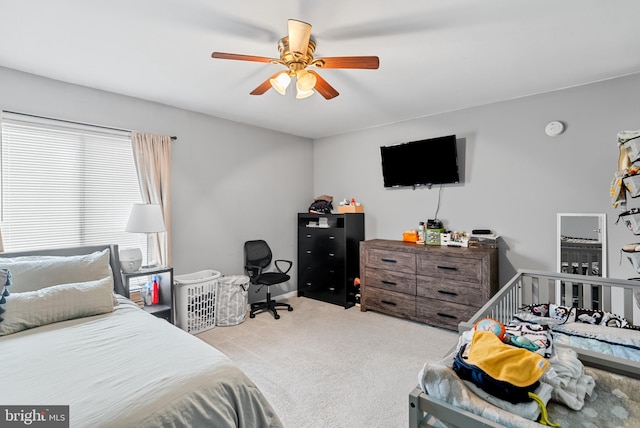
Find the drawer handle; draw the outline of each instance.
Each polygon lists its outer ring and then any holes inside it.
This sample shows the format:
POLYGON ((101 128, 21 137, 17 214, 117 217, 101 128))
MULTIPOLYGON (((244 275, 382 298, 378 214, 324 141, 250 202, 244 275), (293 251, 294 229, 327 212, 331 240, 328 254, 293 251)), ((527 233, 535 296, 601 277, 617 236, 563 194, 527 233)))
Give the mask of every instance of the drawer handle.
POLYGON ((438 290, 437 292, 441 294, 443 294, 453 296, 457 296, 458 294, 458 293, 442 290, 438 290))
POLYGON ((306 286, 310 286, 313 284, 311 282, 307 282, 306 285, 306 286))
POLYGON ((397 263, 397 261, 393 259, 383 258, 382 257, 381 261, 387 263, 397 263))
POLYGON ((438 264, 437 268, 439 269, 448 270, 457 270, 457 268, 456 267, 444 266, 439 266, 438 264))
POLYGON ((331 240, 334 240, 336 238, 333 236, 329 236, 330 241, 331 240))
POLYGON ((397 285, 397 283, 390 281, 385 280, 381 280, 382 283, 386 285, 393 285, 393 286, 397 285))
POLYGON ((381 300, 381 303, 392 306, 396 306, 398 305, 394 302, 389 301, 385 300, 381 300))
POLYGON ((334 257, 335 255, 335 253, 329 253, 330 258, 331 257, 334 257))
POLYGON ((308 254, 311 254, 311 250, 306 250, 307 255, 308 254))
POLYGON ((311 234, 307 234, 306 237, 307 238, 311 238, 311 234))
POLYGON ((437 312, 437 315, 443 317, 447 318, 456 319, 456 317, 452 315, 443 313, 437 312))

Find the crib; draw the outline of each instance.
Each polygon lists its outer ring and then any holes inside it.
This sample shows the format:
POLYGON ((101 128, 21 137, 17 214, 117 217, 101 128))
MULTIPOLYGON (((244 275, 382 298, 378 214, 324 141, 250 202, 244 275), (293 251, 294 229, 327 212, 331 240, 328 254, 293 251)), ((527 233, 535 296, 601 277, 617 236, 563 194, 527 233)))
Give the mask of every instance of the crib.
MULTIPOLYGON (((598 309, 623 315, 632 325, 640 325, 640 282, 629 280, 604 278, 586 275, 521 270, 467 321, 459 324, 458 329, 460 333, 472 329, 478 320, 489 317, 507 324, 523 306, 532 304, 570 302, 573 306, 588 309, 598 309), (598 289, 598 300, 593 298, 593 289, 598 289)), ((470 427, 499 427, 504 426, 470 412, 460 409, 426 394, 419 386, 409 393, 409 427, 414 428, 432 426, 433 417, 447 425, 470 427)), ((573 348, 584 365, 619 375, 640 380, 640 362, 579 348, 573 348)))

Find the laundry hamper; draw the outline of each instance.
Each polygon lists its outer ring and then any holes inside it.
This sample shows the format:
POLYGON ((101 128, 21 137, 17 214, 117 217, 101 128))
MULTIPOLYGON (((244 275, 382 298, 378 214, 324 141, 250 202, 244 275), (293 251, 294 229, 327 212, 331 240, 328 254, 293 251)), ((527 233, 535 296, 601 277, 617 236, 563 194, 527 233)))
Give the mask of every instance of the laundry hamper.
POLYGON ((250 281, 249 276, 239 275, 232 275, 230 276, 222 276, 219 280, 218 291, 216 299, 216 325, 221 326, 232 326, 245 322, 248 304, 248 292, 250 281))
POLYGON ((216 294, 219 280, 221 273, 214 270, 205 270, 189 274, 174 276, 174 286, 176 294, 176 317, 178 327, 192 334, 196 334, 215 327, 216 294))

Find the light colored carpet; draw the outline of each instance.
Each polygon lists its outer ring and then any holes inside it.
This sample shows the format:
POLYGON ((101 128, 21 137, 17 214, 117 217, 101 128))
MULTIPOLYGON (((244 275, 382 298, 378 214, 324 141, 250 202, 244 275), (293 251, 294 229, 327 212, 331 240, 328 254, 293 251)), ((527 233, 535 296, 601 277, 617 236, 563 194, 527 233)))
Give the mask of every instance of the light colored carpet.
POLYGON ((295 297, 287 300, 294 308, 293 312, 280 311, 281 319, 275 320, 269 313, 262 313, 236 326, 224 327, 218 326, 196 336, 225 353, 254 381, 270 402, 287 428, 356 428, 360 427, 395 428, 408 426, 408 394, 418 383, 418 373, 427 361, 434 362, 442 358, 457 342, 457 333, 369 311, 364 313, 355 307, 346 310, 342 307, 306 298, 295 297))

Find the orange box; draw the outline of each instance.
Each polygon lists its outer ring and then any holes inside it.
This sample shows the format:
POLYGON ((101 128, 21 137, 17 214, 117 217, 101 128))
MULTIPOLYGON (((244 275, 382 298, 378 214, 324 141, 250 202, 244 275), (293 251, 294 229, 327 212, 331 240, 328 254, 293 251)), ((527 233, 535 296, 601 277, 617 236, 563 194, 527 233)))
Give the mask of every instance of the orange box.
POLYGON ((364 207, 361 205, 347 205, 343 206, 338 206, 338 212, 339 214, 346 213, 364 213, 364 207))
POLYGON ((403 239, 401 239, 405 242, 412 242, 414 243, 418 241, 418 235, 417 231, 415 232, 404 232, 403 235, 403 239))

